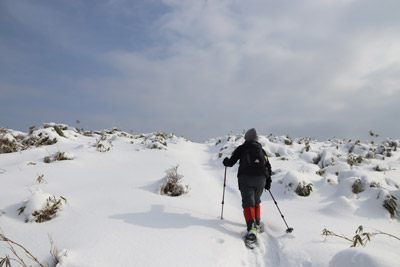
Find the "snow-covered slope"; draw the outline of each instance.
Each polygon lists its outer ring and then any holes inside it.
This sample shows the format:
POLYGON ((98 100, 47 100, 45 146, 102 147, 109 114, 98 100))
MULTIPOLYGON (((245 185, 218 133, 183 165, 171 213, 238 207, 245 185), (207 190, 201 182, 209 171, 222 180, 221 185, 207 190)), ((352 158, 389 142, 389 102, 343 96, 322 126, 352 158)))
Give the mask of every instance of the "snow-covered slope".
MULTIPOLYGON (((194 143, 180 137, 159 133, 132 135, 115 129, 96 132, 87 132, 63 125, 51 123, 27 133, 0 129, 0 182, 2 190, 0 196, 0 227, 6 237, 21 244, 42 262, 52 264, 48 234, 51 234, 57 246, 61 250, 59 267, 85 266, 302 266, 397 266, 400 259, 398 252, 400 240, 383 234, 374 235, 365 247, 350 248, 352 243, 341 238, 321 235, 324 229, 352 238, 361 224, 365 233, 378 233, 375 229, 399 237, 400 231, 397 210, 393 217, 383 206, 385 201, 395 207, 400 196, 400 157, 398 140, 389 140, 376 144, 337 139, 321 142, 306 138, 293 140, 284 136, 261 136, 260 141, 269 156, 274 173, 271 190, 290 227, 295 228, 292 234, 285 234, 286 226, 268 192, 264 192, 261 215, 267 230, 259 236, 258 248, 251 251, 244 246, 242 239, 245 228, 236 176, 237 166, 228 169, 224 211, 224 220, 220 220, 224 173, 222 160, 244 141, 242 135, 233 135, 209 140, 204 143, 194 143), (183 176, 182 185, 188 185, 189 193, 177 197, 170 197, 159 193, 166 171, 178 165, 178 172, 183 176), (37 224, 32 212, 44 206, 49 198, 59 202, 60 208, 51 220, 37 224), (299 183, 313 188, 311 194, 305 198, 295 193, 299 183)), ((7 247, 7 242, 0 242, 0 257, 16 258, 7 247)), ((30 262, 21 250, 20 255, 30 262)))

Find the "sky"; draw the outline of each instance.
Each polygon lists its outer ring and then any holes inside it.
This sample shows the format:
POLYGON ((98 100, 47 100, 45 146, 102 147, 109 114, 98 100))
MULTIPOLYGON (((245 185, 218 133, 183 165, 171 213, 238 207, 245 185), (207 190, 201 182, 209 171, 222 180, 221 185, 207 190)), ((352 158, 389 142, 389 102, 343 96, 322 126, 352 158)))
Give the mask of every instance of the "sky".
POLYGON ((301 1, 249 0, 84 0, 17 0, 0 0, 0 126, 25 131, 32 125, 38 126, 45 122, 56 122, 90 130, 98 130, 115 127, 138 134, 157 131, 170 132, 197 142, 255 127, 260 134, 288 135, 292 137, 313 137, 321 140, 334 137, 367 138, 370 130, 384 137, 400 138, 400 104, 400 15, 400 0, 305 0, 301 1))

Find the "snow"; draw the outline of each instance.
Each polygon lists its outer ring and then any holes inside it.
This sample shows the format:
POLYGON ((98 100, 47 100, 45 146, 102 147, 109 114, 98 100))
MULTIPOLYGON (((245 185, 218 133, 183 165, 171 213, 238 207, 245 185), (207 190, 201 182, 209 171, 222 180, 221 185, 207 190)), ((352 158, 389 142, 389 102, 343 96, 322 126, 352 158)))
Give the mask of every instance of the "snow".
MULTIPOLYGON (((203 143, 195 143, 171 134, 153 133, 134 135, 114 129, 88 133, 62 124, 48 123, 29 134, 8 130, 0 136, 10 141, 11 136, 22 136, 15 143, 34 137, 56 139, 55 144, 26 147, 21 145, 18 152, 0 154, 0 227, 6 237, 23 245, 43 263, 51 263, 49 233, 60 250, 58 267, 147 266, 334 266, 398 266, 400 241, 385 235, 374 235, 365 247, 350 248, 351 242, 332 236, 321 236, 324 228, 352 239, 361 224, 367 232, 381 231, 400 237, 399 218, 392 218, 382 204, 388 194, 400 199, 400 154, 397 148, 399 141, 386 139, 382 144, 362 143, 340 139, 322 142, 311 139, 294 139, 289 142, 289 136, 260 136, 260 142, 267 152, 274 172, 271 190, 289 226, 295 228, 291 234, 285 233, 286 226, 268 192, 262 195, 261 215, 265 225, 265 232, 258 235, 258 246, 252 251, 244 246, 242 237, 246 233, 236 175, 237 166, 227 169, 227 183, 224 206, 224 219, 220 220, 224 173, 222 160, 244 141, 243 135, 232 135, 211 139, 203 143), (182 185, 189 185, 189 192, 178 197, 170 197, 159 193, 166 171, 178 165, 178 174, 183 175, 182 185), (48 197, 63 197, 68 201, 52 220, 37 224, 31 217, 33 211, 43 208, 48 197), (309 197, 298 196, 295 192, 297 184, 303 182, 314 185, 309 197), (44 162, 44 157, 51 157, 62 151, 70 160, 44 162), (350 166, 347 160, 350 155, 363 156, 363 161, 350 166), (359 193, 353 193, 353 184, 359 180, 359 193), (26 208, 20 216, 18 209, 25 204, 26 208), (44 181, 39 184, 37 180, 42 174, 44 181), (60 136, 55 128, 62 130, 64 136, 60 136), (382 171, 373 170, 378 165, 382 171)), ((0 257, 13 256, 5 242, 0 242, 0 257)), ((21 253, 25 260, 30 261, 21 253)))

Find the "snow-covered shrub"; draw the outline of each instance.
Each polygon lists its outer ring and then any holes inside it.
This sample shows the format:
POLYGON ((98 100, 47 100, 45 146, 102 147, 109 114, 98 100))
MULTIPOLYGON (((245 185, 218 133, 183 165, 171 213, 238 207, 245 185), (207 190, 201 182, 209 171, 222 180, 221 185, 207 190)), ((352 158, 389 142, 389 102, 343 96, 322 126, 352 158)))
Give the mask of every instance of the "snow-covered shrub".
POLYGON ((285 139, 284 138, 284 143, 285 145, 289 145, 289 146, 293 144, 293 142, 289 136, 287 135, 285 139))
POLYGON ((29 198, 23 201, 22 206, 18 209, 19 213, 18 215, 25 214, 25 222, 31 222, 36 221, 34 222, 41 223, 53 219, 62 208, 63 203, 66 204, 66 200, 63 196, 58 199, 52 195, 47 193, 43 193, 40 189, 37 189, 29 198))
POLYGON ((392 195, 388 194, 386 197, 386 198, 383 205, 385 209, 389 212, 392 218, 396 217, 399 213, 399 212, 397 208, 397 198, 392 195))
POLYGON ((379 172, 383 172, 388 171, 388 168, 384 167, 381 165, 375 165, 377 166, 373 167, 373 170, 379 172))
POLYGON ((47 129, 48 128, 53 128, 54 130, 59 136, 64 137, 65 137, 63 130, 67 130, 68 128, 68 126, 63 124, 49 123, 44 123, 43 126, 43 128, 47 129))
POLYGON ((303 181, 299 183, 295 191, 297 195, 305 197, 310 195, 313 190, 312 187, 313 187, 312 183, 308 183, 308 184, 304 181, 303 181))
POLYGON ((380 182, 373 181, 370 183, 370 187, 373 188, 382 188, 382 186, 380 182))
POLYGON ((366 187, 365 184, 362 183, 361 179, 356 179, 353 184, 352 187, 352 192, 355 194, 359 194, 361 192, 365 191, 366 187))
POLYGON ((347 163, 352 167, 357 164, 361 164, 363 161, 363 160, 362 156, 357 156, 353 154, 349 154, 347 159, 347 163))
POLYGON ((22 149, 21 141, 24 137, 24 136, 20 134, 14 133, 4 128, 0 127, 0 154, 5 153, 9 153, 16 152, 22 149))
POLYGON ((290 171, 286 173, 286 175, 282 178, 282 182, 285 186, 286 191, 294 191, 297 195, 302 196, 308 196, 311 194, 312 190, 312 186, 313 186, 311 182, 309 182, 307 175, 301 172, 297 171, 290 171))
POLYGON ((167 170, 166 173, 165 180, 165 184, 161 185, 160 189, 160 193, 163 195, 174 196, 179 196, 183 194, 188 193, 189 189, 188 185, 184 186, 181 183, 182 178, 183 180, 183 175, 179 174, 177 170, 179 165, 167 170))
POLYGON ((52 157, 48 157, 48 156, 44 158, 44 162, 46 163, 50 163, 54 161, 72 160, 74 157, 74 155, 68 152, 56 152, 52 157))
POLYGON ((334 165, 337 161, 338 162, 339 155, 337 153, 336 149, 332 148, 328 148, 330 149, 325 149, 322 153, 320 159, 317 163, 320 167, 320 168, 324 168, 328 166, 334 165))
POLYGON ((139 136, 139 138, 143 138, 142 144, 144 144, 145 148, 152 149, 166 150, 168 145, 167 144, 167 139, 170 138, 170 139, 174 137, 171 133, 169 136, 165 133, 161 132, 155 132, 157 133, 153 133, 145 135, 143 134, 139 136))
POLYGON ((95 145, 94 143, 92 147, 96 148, 97 151, 102 152, 106 152, 110 151, 110 150, 113 145, 111 140, 107 140, 107 137, 106 132, 95 132, 96 134, 100 134, 100 138, 96 140, 95 145))
POLYGON ((48 235, 51 247, 50 250, 51 257, 53 261, 53 265, 51 265, 56 267, 63 263, 64 259, 68 256, 68 251, 65 249, 64 249, 60 251, 56 245, 51 235, 50 234, 48 235))

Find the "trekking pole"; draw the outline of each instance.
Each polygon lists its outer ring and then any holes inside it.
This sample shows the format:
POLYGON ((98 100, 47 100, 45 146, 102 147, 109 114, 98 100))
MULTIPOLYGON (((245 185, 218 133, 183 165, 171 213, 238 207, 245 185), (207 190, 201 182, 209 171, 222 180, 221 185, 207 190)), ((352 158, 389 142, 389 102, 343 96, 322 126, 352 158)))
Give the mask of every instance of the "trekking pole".
POLYGON ((284 217, 284 216, 281 211, 275 199, 270 190, 268 190, 278 210, 281 216, 285 223, 287 228, 286 233, 291 233, 294 229, 289 227, 284 217))
POLYGON ((223 216, 224 200, 225 193, 226 181, 226 177, 227 167, 225 167, 224 183, 223 188, 223 192, 222 205, 221 216, 221 220, 223 220, 223 216))

